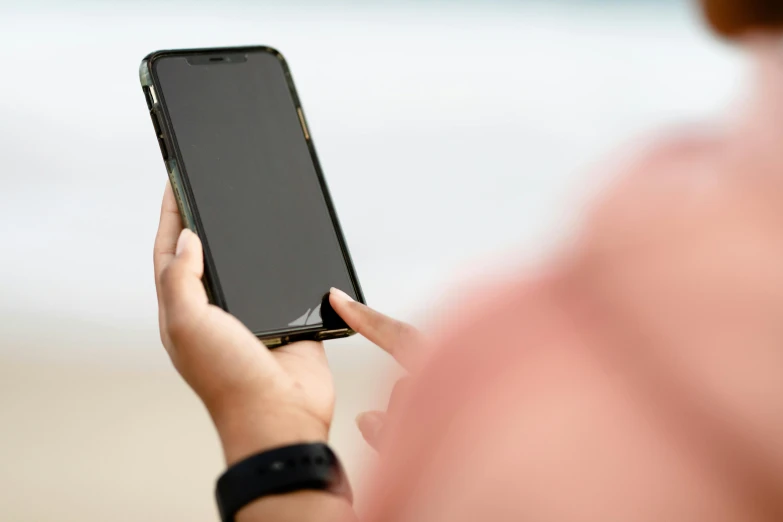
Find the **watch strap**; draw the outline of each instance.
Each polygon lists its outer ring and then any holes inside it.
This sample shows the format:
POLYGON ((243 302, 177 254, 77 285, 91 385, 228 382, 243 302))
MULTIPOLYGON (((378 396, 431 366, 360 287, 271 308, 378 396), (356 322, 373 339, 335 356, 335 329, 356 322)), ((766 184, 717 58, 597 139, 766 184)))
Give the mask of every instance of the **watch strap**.
POLYGON ((235 515, 245 506, 265 496, 282 494, 302 490, 317 490, 326 491, 345 497, 351 502, 352 498, 350 487, 337 457, 327 445, 322 443, 313 443, 288 446, 274 449, 252 456, 233 465, 218 479, 216 489, 216 498, 222 522, 234 522, 235 515))

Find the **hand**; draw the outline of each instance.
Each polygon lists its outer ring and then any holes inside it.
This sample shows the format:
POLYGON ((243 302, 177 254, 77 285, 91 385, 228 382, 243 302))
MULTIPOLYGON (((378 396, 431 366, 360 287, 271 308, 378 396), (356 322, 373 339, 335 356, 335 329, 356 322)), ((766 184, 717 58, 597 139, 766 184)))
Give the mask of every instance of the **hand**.
POLYGON ((154 249, 155 278, 158 298, 161 339, 175 367, 205 404, 219 432, 227 460, 230 464, 257 452, 277 446, 306 442, 326 441, 332 420, 334 404, 334 389, 331 375, 321 342, 301 342, 270 351, 238 320, 221 309, 210 304, 201 279, 203 274, 203 252, 200 240, 192 231, 183 228, 172 189, 168 184, 163 199, 160 223, 154 249))
MULTIPOLYGON (((333 289, 330 296, 330 302, 333 308, 353 330, 362 335, 388 353, 410 373, 419 368, 428 352, 424 335, 412 326, 384 315, 354 300, 342 291, 333 289)), ((357 418, 357 424, 365 440, 376 450, 380 450, 383 444, 383 430, 387 417, 387 412, 373 411, 360 414, 357 418)), ((406 397, 410 379, 406 377, 398 381, 392 391, 388 411, 392 411, 406 397)))

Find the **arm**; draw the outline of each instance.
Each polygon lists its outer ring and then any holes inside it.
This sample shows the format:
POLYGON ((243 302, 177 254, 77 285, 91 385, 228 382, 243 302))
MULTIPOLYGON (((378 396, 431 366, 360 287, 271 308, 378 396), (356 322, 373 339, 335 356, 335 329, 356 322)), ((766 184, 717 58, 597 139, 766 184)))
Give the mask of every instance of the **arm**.
MULTIPOLYGON (((221 440, 226 460, 229 466, 251 455, 271 448, 306 442, 326 442, 327 434, 323 432, 323 426, 313 423, 311 418, 293 413, 283 416, 259 413, 264 411, 264 404, 259 403, 250 407, 252 399, 227 404, 212 416, 221 440)), ((316 491, 303 491, 282 495, 265 497, 249 505, 237 514, 236 522, 306 522, 310 521, 327 522, 351 522, 357 520, 352 507, 346 499, 332 493, 316 491)))
MULTIPOLYGON (((203 272, 203 255, 200 239, 188 230, 183 230, 171 188, 166 188, 154 254, 156 285, 158 293, 161 339, 175 367, 204 403, 218 431, 228 466, 252 455, 277 447, 306 442, 325 442, 328 438, 334 403, 334 393, 331 376, 322 345, 314 342, 304 342, 269 351, 235 318, 209 303, 201 279, 203 272)), ((327 492, 303 491, 296 493, 263 498, 248 506, 237 515, 237 522, 317 521, 322 522, 356 520, 348 500, 327 492)))
POLYGON ((307 522, 311 521, 326 522, 348 522, 357 520, 352 508, 346 501, 332 494, 312 491, 303 491, 285 495, 270 497, 260 500, 241 511, 237 517, 237 522, 307 522))

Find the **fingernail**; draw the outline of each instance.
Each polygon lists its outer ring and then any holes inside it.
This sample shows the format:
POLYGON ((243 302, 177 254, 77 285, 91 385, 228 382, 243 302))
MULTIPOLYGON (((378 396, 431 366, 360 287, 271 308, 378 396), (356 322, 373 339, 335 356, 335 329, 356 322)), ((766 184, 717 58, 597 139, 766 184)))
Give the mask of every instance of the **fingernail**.
POLYGON ((178 239, 176 247, 175 255, 178 256, 187 248, 187 244, 190 240, 193 233, 189 229, 185 228, 181 232, 178 239))
POLYGON ((351 302, 355 300, 348 295, 348 294, 336 288, 332 287, 330 290, 330 294, 340 301, 347 302, 351 302))

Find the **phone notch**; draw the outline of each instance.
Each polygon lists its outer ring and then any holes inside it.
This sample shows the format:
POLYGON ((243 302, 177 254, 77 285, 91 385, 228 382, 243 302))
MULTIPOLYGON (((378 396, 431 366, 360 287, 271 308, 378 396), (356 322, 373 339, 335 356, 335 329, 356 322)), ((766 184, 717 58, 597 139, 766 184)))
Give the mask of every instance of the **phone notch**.
POLYGON ((229 53, 213 54, 209 54, 188 56, 186 59, 188 64, 193 66, 208 65, 237 64, 247 62, 247 54, 241 53, 229 53))

